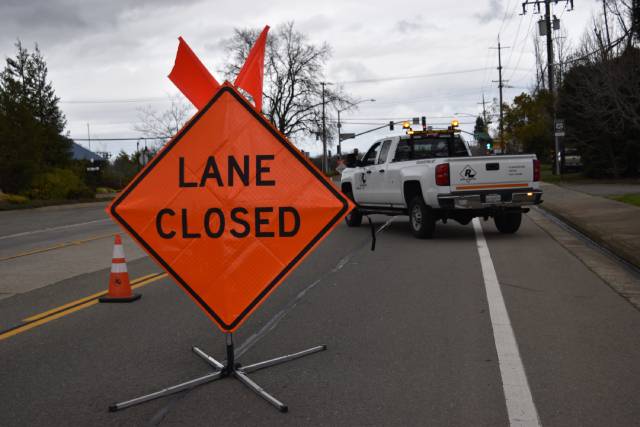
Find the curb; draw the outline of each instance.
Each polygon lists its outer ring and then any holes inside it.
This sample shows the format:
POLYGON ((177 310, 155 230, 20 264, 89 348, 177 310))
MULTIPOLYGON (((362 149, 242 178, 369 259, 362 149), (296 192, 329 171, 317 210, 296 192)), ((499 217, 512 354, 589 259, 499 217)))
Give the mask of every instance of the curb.
POLYGON ((621 248, 613 242, 604 240, 598 235, 587 228, 579 225, 561 212, 548 207, 541 203, 540 208, 555 216, 568 225, 584 235, 594 242, 601 246, 626 263, 635 268, 640 270, 640 263, 634 254, 629 254, 625 248, 621 248))

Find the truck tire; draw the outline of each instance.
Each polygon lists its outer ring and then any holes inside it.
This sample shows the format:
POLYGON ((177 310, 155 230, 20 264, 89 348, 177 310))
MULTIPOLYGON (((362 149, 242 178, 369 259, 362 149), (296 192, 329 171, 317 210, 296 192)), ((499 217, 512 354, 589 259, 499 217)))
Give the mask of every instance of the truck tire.
POLYGON ((512 234, 518 231, 521 224, 522 213, 518 211, 514 212, 506 212, 494 215, 494 219, 495 225, 499 232, 506 234, 512 234))
MULTIPOLYGON (((345 221, 348 227, 359 227, 362 222, 362 214, 356 207, 345 217, 345 221)), ((351 190, 346 190, 345 194, 349 199, 355 203, 351 190)))
POLYGON ((429 238, 433 237, 435 226, 435 219, 432 211, 424 202, 423 198, 420 195, 413 198, 409 205, 409 222, 410 228, 414 236, 418 238, 429 238))

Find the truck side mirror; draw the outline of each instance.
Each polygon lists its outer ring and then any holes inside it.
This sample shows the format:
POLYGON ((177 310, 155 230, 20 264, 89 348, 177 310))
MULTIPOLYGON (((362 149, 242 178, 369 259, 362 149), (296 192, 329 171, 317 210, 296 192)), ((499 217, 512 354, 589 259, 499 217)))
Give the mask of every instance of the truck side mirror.
POLYGON ((348 168, 353 168, 359 166, 359 162, 355 153, 349 153, 351 154, 347 154, 345 163, 348 168))

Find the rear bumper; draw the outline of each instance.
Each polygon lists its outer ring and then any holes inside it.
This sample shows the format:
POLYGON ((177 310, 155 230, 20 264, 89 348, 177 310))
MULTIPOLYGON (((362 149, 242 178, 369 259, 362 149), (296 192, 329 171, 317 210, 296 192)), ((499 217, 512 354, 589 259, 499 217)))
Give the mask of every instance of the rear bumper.
POLYGON ((492 192, 470 193, 446 194, 438 195, 439 207, 447 209, 473 209, 496 208, 515 208, 528 205, 534 205, 542 203, 542 191, 538 189, 520 189, 516 191, 500 191, 492 192))

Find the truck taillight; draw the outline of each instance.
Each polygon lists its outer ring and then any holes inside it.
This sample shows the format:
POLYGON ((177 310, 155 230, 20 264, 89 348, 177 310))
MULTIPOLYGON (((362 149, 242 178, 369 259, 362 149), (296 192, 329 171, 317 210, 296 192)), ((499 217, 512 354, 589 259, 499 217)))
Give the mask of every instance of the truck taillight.
POLYGON ((534 159, 533 162, 533 181, 535 182, 540 181, 540 161, 536 159, 534 159))
POLYGON ((436 185, 441 186, 449 186, 450 184, 449 163, 444 163, 436 166, 435 172, 436 176, 436 185))

